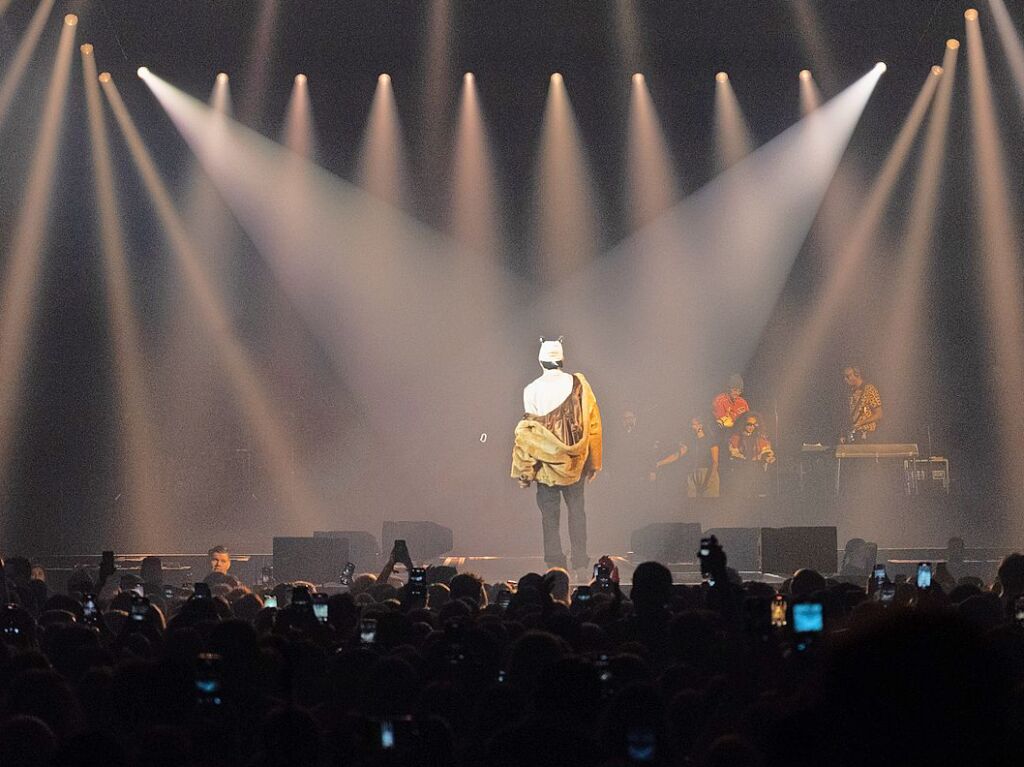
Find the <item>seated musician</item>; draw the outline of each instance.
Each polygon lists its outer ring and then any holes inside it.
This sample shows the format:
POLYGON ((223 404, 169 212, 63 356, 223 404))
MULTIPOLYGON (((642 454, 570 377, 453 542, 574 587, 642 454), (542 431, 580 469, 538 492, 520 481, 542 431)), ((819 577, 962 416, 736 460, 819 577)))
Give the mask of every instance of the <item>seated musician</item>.
POLYGON ((748 410, 741 418, 728 442, 731 472, 734 476, 736 493, 742 497, 762 496, 767 494, 766 474, 769 466, 775 463, 776 459, 769 437, 762 428, 760 416, 748 410))
POLYGON ((844 444, 875 440, 883 415, 882 403, 877 387, 865 381, 859 367, 851 365, 845 367, 843 371, 844 380, 849 388, 848 407, 848 419, 846 432, 839 441, 844 444))

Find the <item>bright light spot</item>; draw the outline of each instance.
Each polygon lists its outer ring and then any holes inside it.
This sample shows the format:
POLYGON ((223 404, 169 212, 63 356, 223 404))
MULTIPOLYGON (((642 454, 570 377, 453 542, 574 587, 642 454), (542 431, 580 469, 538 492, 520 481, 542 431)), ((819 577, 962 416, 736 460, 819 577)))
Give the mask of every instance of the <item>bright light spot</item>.
POLYGON ((959 41, 955 39, 948 39, 946 45, 948 49, 954 50, 959 49, 960 45, 959 41))
POLYGON ((978 18, 978 10, 971 8, 965 11, 964 16, 967 21, 976 21, 978 18))
POLYGON ((145 79, 150 73, 148 67, 143 66, 138 68, 137 75, 141 78, 145 79))
POLYGON ((552 74, 550 79, 553 84, 560 85, 563 81, 563 76, 557 72, 552 74))
POLYGON ((82 54, 87 56, 92 54, 94 49, 92 44, 86 43, 80 46, 80 50, 82 54))
POLYGON ((466 72, 464 75, 464 81, 467 83, 471 83, 474 81, 475 77, 472 72, 466 72))
POLYGON ((726 72, 722 71, 716 74, 715 78, 717 82, 721 83, 725 83, 729 81, 729 76, 726 72))
POLYGON ((386 85, 390 84, 391 80, 390 74, 385 73, 381 73, 378 78, 379 85, 386 85))
POLYGON ((644 75, 640 72, 633 74, 632 79, 635 84, 639 85, 644 83, 645 79, 644 75))
POLYGON ((934 65, 931 69, 931 73, 936 76, 940 76, 943 72, 943 68, 938 65, 934 65))
POLYGON ((64 23, 68 26, 73 26, 77 25, 78 21, 78 17, 74 14, 67 14, 64 19, 64 23))
POLYGON ((884 73, 887 69, 887 65, 883 62, 879 62, 875 64, 875 69, 877 69, 880 73, 884 73))
POLYGON ((799 78, 804 81, 810 80, 812 76, 810 70, 806 69, 802 69, 799 74, 799 78))
POLYGON ((97 77, 101 83, 107 83, 111 81, 111 76, 109 72, 103 72, 97 77))
POLYGON ((302 73, 300 73, 295 76, 295 83, 299 85, 305 85, 308 79, 306 75, 302 73))
POLYGON ((221 71, 216 77, 217 82, 222 84, 227 82, 229 78, 227 74, 221 71))

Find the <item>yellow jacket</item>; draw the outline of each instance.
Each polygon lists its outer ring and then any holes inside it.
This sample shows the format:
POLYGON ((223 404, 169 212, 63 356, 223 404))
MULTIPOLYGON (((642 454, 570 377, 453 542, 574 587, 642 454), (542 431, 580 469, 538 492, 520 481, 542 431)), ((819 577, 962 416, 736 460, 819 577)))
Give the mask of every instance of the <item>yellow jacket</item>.
POLYGON ((518 423, 515 429, 515 442, 513 447, 511 476, 515 479, 553 486, 565 486, 575 484, 589 471, 600 471, 602 464, 602 427, 599 409, 591 387, 583 375, 576 373, 582 388, 582 417, 584 433, 581 439, 573 445, 568 445, 559 440, 551 431, 536 421, 525 418, 518 423))

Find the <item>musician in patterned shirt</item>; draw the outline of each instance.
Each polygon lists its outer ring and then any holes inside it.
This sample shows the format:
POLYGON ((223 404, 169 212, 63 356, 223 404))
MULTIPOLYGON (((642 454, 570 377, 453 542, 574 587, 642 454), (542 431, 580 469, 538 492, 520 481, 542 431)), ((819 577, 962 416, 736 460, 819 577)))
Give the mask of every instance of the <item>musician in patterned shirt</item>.
POLYGON ((846 434, 839 440, 843 443, 862 442, 874 439, 883 417, 882 401, 877 386, 865 382, 859 367, 852 365, 845 367, 843 371, 844 379, 850 390, 848 401, 848 417, 846 434))

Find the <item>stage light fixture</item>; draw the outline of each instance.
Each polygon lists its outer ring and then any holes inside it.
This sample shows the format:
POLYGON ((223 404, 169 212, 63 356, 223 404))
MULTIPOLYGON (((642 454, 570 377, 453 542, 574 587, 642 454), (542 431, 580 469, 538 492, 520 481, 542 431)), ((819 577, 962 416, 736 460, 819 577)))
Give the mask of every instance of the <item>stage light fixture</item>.
POLYGON ((140 78, 144 79, 150 74, 150 70, 146 66, 138 67, 137 74, 140 78))
POLYGON ((107 83, 111 81, 111 77, 110 73, 105 71, 101 73, 98 77, 99 83, 107 83))
POLYGON ((635 84, 639 85, 644 83, 645 79, 644 75, 640 72, 633 74, 632 79, 635 84))
POLYGON ((723 71, 721 71, 716 74, 715 78, 717 82, 722 83, 726 83, 729 79, 729 75, 723 71))
POLYGON ((884 73, 887 69, 887 65, 883 62, 877 62, 875 67, 880 73, 884 73))
POLYGON ((308 79, 306 75, 302 73, 300 73, 295 76, 295 83, 299 85, 304 85, 307 83, 308 79))
POLYGON ((82 54, 87 56, 92 54, 94 49, 92 44, 85 43, 80 46, 80 50, 82 54))
POLYGON ((472 83, 475 79, 475 75, 471 72, 466 72, 464 75, 464 81, 467 83, 472 83))
POLYGON ((948 39, 946 45, 950 50, 957 50, 960 46, 960 42, 955 39, 948 39))
POLYGON ((964 16, 967 21, 977 21, 978 17, 978 12, 975 8, 970 8, 965 11, 964 16))
POLYGON ((76 26, 78 22, 78 17, 74 14, 67 14, 64 18, 64 23, 68 26, 76 26))
POLYGON ((943 72, 943 68, 938 65, 934 65, 931 69, 931 73, 936 76, 940 76, 943 72))
POLYGON ((385 73, 381 73, 378 78, 379 85, 386 85, 390 84, 391 80, 390 74, 385 73))
POLYGON ((802 69, 799 74, 799 78, 804 81, 807 81, 811 79, 812 75, 809 69, 802 69))
POLYGON ((552 84, 558 85, 563 83, 563 77, 560 73, 556 72, 551 75, 551 80, 552 84))
POLYGON ((222 84, 227 82, 229 80, 229 76, 223 72, 217 73, 216 80, 217 82, 222 84))

